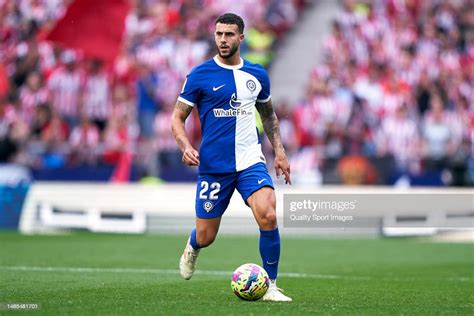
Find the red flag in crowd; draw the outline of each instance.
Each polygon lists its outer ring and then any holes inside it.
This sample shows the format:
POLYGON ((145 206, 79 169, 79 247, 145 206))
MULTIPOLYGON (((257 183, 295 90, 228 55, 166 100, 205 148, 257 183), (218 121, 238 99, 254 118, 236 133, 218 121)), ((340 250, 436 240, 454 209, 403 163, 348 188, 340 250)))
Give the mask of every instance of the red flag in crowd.
POLYGON ((119 159, 116 165, 110 180, 113 182, 120 183, 128 182, 130 175, 132 163, 133 157, 132 159, 132 154, 129 152, 124 152, 120 154, 119 159))
POLYGON ((47 35, 46 40, 60 43, 66 47, 81 50, 86 57, 93 57, 101 59, 105 61, 113 61, 119 52, 125 27, 125 19, 130 9, 129 0, 75 0, 68 8, 66 13, 63 18, 59 20, 51 32, 47 35))
POLYGON ((9 85, 9 83, 7 73, 4 65, 2 64, 0 64, 0 99, 6 96, 8 91, 9 85))

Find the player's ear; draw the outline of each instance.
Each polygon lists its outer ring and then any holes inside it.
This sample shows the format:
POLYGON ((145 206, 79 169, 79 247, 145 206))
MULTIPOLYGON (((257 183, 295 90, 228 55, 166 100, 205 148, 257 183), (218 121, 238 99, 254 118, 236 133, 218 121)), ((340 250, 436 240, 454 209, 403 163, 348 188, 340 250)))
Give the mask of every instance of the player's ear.
POLYGON ((239 35, 239 38, 241 42, 244 40, 245 36, 243 33, 239 35))

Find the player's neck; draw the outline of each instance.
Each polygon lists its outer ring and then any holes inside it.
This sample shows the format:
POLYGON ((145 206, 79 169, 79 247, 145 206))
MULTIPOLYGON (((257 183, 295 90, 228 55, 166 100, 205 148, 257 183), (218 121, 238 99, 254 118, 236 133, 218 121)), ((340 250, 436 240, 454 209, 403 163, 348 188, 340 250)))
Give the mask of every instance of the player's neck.
POLYGON ((217 59, 223 64, 230 66, 237 66, 241 63, 241 59, 240 54, 237 53, 232 56, 228 58, 224 58, 217 54, 217 59))

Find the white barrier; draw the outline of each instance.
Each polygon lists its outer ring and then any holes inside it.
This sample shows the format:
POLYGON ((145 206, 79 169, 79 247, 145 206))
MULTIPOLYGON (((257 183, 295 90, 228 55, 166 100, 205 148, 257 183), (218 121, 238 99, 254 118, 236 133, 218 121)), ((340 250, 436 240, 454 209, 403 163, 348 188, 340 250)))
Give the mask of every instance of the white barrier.
MULTIPOLYGON (((122 184, 46 182, 36 182, 32 186, 25 201, 20 221, 20 230, 24 233, 35 233, 55 230, 68 227, 82 228, 97 231, 140 233, 146 230, 173 231, 186 231, 193 226, 195 193, 196 188, 195 184, 165 184, 161 185, 139 184, 122 184), (107 214, 125 215, 125 219, 105 218, 107 214)), ((282 219, 283 194, 291 193, 296 194, 439 194, 474 193, 473 189, 425 188, 395 189, 391 187, 348 187, 332 186, 316 188, 284 186, 277 186, 277 216, 282 219)), ((241 199, 237 191, 232 198, 223 220, 223 224, 233 228, 227 232, 242 232, 255 231, 255 224, 250 210, 241 199)), ((383 227, 369 231, 372 233, 381 231, 388 235, 406 235, 406 231, 397 226, 396 215, 401 212, 393 205, 385 205, 381 211, 364 214, 368 216, 380 218, 383 227)), ((315 229, 294 229, 286 229, 286 231, 297 233, 315 232, 315 229)), ((435 230, 424 229, 417 234, 433 234, 435 230)), ((452 209, 445 209, 446 213, 458 211, 453 205, 452 209)), ((424 227, 428 227, 431 219, 427 216, 424 227)), ((409 235, 417 232, 413 230, 408 230, 409 235)), ((318 229, 318 232, 325 232, 330 230, 318 229)), ((341 231, 333 228, 336 233, 341 231)))
POLYGON ((44 203, 39 206, 39 218, 42 226, 58 229, 67 229, 71 228, 80 229, 85 229, 95 232, 139 233, 144 233, 146 230, 146 216, 144 212, 139 210, 134 211, 129 214, 122 214, 112 213, 106 214, 94 208, 76 212, 70 212, 66 211, 56 212, 51 205, 44 203))

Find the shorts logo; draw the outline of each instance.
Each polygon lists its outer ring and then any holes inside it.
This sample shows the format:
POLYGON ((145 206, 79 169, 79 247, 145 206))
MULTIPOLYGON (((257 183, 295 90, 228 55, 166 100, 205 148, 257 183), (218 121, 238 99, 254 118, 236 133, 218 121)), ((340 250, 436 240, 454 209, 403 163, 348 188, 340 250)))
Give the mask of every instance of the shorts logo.
POLYGON ((210 212, 213 208, 214 205, 213 204, 211 201, 207 201, 203 203, 203 207, 206 212, 210 212))
POLYGON ((252 91, 252 92, 256 90, 256 85, 254 81, 252 80, 248 80, 246 83, 247 88, 251 91, 252 91))

